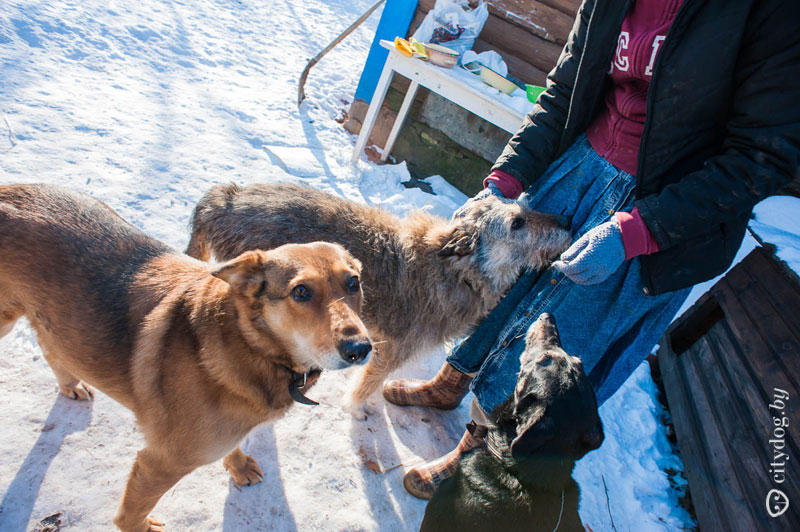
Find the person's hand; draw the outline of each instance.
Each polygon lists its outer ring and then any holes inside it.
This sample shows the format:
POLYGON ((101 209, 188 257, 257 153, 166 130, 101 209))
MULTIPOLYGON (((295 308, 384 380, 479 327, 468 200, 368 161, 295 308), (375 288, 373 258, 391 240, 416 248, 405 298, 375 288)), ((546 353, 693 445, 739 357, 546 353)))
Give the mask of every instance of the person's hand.
POLYGON ((479 201, 491 195, 493 195, 499 198, 505 202, 512 202, 515 200, 506 199, 503 195, 498 186, 492 182, 489 182, 485 188, 466 202, 453 213, 453 218, 458 218, 464 216, 468 207, 472 202, 479 201))
POLYGON ((553 268, 562 273, 578 284, 586 285, 599 283, 605 280, 621 266, 625 259, 625 250, 619 224, 615 218, 590 230, 575 242, 565 251, 561 255, 558 261, 553 263, 553 268))

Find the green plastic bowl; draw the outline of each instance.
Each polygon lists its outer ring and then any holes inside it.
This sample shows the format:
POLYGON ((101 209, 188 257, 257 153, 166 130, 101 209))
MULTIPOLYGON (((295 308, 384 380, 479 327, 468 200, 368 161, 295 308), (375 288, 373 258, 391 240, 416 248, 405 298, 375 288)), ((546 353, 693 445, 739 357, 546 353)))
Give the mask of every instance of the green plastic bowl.
POLYGON ((540 94, 546 90, 546 87, 536 86, 537 85, 526 84, 526 91, 527 99, 532 103, 536 102, 540 94))

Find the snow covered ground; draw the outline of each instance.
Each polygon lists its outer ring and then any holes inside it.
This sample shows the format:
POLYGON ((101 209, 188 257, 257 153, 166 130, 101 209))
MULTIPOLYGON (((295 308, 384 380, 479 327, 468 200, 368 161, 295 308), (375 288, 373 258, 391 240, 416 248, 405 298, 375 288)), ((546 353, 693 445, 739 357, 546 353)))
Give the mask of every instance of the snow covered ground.
MULTIPOLYGON (((58 182, 101 198, 130 222, 179 250, 188 242, 187 222, 193 205, 212 184, 294 180, 401 214, 422 206, 446 217, 466 198, 439 178, 431 178, 437 197, 399 185, 409 177, 405 166, 348 165, 354 139, 335 122, 353 93, 378 18, 377 14, 313 68, 306 90, 309 100, 298 110, 295 101, 299 72, 310 58, 372 4, 374 0, 215 0, 143 2, 130 0, 5 0, 0 15, 0 106, 11 130, 0 120, 0 183, 58 182)), ((378 413, 365 422, 354 421, 338 407, 349 384, 349 373, 326 373, 311 395, 324 403, 316 408, 297 406, 282 421, 253 431, 242 447, 258 460, 266 475, 263 484, 243 489, 234 486, 219 462, 189 474, 164 496, 154 511, 172 530, 383 531, 417 530, 426 504, 406 494, 401 483, 403 467, 452 449, 468 420, 468 400, 456 411, 446 413, 390 406, 378 397, 372 399, 378 413)), ((108 531, 135 454, 143 443, 131 413, 100 393, 92 405, 61 398, 29 325, 21 322, 0 345, 0 531, 25 530, 58 511, 67 530, 108 531)), ((606 443, 579 463, 574 474, 582 488, 581 517, 594 531, 615 530, 678 530, 695 526, 690 517, 678 504, 684 481, 665 472, 682 470, 681 461, 668 441, 654 385, 644 364, 601 410, 606 432, 606 443)), ((440 367, 445 351, 439 351, 402 370, 408 376, 429 377, 440 367)))

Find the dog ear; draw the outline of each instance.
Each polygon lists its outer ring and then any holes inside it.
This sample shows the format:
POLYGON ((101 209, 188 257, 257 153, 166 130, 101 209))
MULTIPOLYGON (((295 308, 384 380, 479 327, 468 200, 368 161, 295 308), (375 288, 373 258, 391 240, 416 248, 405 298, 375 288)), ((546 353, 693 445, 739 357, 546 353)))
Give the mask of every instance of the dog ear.
POLYGON ((551 438, 552 420, 546 414, 546 409, 543 404, 532 409, 528 409, 522 416, 517 416, 517 421, 516 436, 511 443, 511 451, 513 459, 521 459, 530 456, 546 442, 551 438))
POLYGON ((470 234, 462 228, 457 227, 451 234, 438 253, 439 257, 462 256, 471 255, 474 251, 476 243, 476 238, 474 234, 470 234))
POLYGON ((211 272, 213 276, 218 278, 229 284, 235 294, 247 297, 257 298, 266 290, 265 261, 263 253, 256 251, 249 251, 221 265, 215 270, 211 272))

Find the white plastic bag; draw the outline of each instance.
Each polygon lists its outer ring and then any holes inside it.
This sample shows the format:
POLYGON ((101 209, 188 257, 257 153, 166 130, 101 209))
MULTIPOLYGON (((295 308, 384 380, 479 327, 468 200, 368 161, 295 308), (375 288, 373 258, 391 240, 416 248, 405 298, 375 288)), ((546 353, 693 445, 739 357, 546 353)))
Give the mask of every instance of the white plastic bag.
POLYGON ((479 54, 471 50, 467 50, 462 54, 460 62, 462 68, 474 74, 480 73, 480 66, 483 65, 504 77, 508 75, 508 69, 506 64, 501 55, 497 52, 493 50, 488 50, 479 54))
POLYGON ((461 53, 472 48, 474 41, 480 33, 489 15, 487 4, 482 1, 474 10, 470 8, 467 0, 436 0, 434 8, 427 14, 422 23, 412 37, 418 41, 440 44, 461 53))

